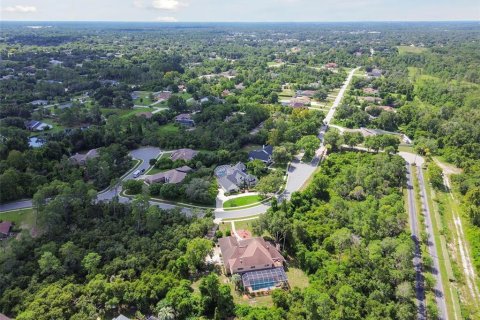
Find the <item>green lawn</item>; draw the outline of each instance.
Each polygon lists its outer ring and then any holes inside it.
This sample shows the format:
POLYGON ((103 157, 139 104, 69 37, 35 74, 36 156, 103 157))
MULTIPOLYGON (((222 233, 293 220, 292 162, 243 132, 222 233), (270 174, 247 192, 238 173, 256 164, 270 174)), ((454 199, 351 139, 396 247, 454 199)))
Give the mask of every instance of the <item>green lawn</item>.
POLYGON ((441 275, 447 308, 448 318, 453 319, 457 319, 461 317, 460 310, 460 306, 458 292, 452 288, 453 285, 456 281, 452 268, 446 245, 447 242, 443 231, 444 227, 438 211, 438 205, 434 205, 433 199, 434 195, 433 191, 429 182, 427 173, 425 169, 423 169, 423 174, 426 180, 425 186, 426 190, 427 204, 430 209, 433 231, 434 232, 433 236, 436 242, 436 251, 439 255, 440 275, 441 275))
POLYGON ((1 212, 0 215, 0 220, 3 221, 10 221, 14 223, 17 227, 20 227, 24 229, 29 229, 33 227, 35 222, 35 217, 32 209, 30 207, 29 209, 17 210, 19 211, 1 212))
POLYGON ((302 289, 306 288, 309 284, 309 279, 305 272, 298 268, 293 267, 289 267, 287 272, 286 270, 286 272, 291 289, 292 288, 298 287, 298 288, 302 289))
POLYGON ((42 133, 56 133, 63 132, 65 128, 65 127, 55 122, 54 120, 50 119, 44 119, 40 120, 40 121, 47 124, 52 125, 53 128, 48 130, 42 131, 32 131, 30 134, 30 136, 36 136, 42 133))
POLYGON ((242 151, 248 152, 262 148, 262 145, 254 144, 248 144, 243 147, 242 146, 242 151))
POLYGON ((115 114, 122 118, 127 118, 141 112, 148 112, 153 110, 147 107, 146 107, 144 108, 127 109, 107 108, 102 108, 101 110, 102 114, 108 118, 108 116, 115 114))
POLYGON ((148 106, 154 102, 154 101, 151 100, 149 96, 150 96, 151 92, 147 91, 140 91, 139 94, 139 98, 133 100, 134 105, 141 105, 148 106))
POLYGON ((161 134, 176 133, 180 130, 179 127, 172 123, 170 123, 165 125, 164 125, 159 128, 159 133, 161 134))
POLYGON ((228 208, 237 207, 243 206, 256 203, 261 201, 262 197, 258 195, 249 195, 251 196, 240 197, 228 200, 223 204, 224 208, 228 208))
POLYGON ((411 53, 412 54, 420 54, 425 52, 429 50, 428 49, 423 47, 419 47, 403 46, 397 46, 397 48, 399 52, 400 55, 405 54, 411 53))

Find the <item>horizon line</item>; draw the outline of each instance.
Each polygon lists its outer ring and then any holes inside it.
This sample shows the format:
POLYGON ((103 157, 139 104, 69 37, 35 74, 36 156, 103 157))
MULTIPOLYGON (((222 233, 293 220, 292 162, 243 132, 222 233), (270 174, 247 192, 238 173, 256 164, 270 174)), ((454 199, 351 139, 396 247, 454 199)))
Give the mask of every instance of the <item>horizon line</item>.
POLYGON ((252 24, 259 23, 306 23, 304 24, 313 23, 386 23, 401 22, 405 23, 432 22, 476 22, 480 24, 480 20, 457 19, 447 20, 339 20, 317 21, 166 21, 144 20, 9 20, 1 19, 0 23, 5 22, 67 22, 76 23, 80 22, 84 23, 93 22, 100 23, 98 22, 113 23, 113 22, 120 23, 144 23, 167 24, 192 23, 248 23, 252 24))

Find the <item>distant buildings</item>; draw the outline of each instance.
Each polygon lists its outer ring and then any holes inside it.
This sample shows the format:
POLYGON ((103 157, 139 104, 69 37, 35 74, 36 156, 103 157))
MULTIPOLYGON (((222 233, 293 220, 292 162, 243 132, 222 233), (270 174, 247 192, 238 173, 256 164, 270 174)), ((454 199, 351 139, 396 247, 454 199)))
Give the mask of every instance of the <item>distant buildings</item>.
POLYGON ((161 102, 166 101, 172 96, 172 92, 170 91, 161 91, 153 93, 154 100, 159 101, 161 102))
POLYGON ((192 118, 191 114, 179 114, 174 118, 176 123, 178 123, 185 126, 191 127, 195 126, 195 122, 192 118))
POLYGON ((187 166, 183 166, 178 168, 177 168, 166 171, 149 176, 147 176, 145 180, 148 184, 157 183, 169 183, 176 184, 180 183, 184 180, 188 173, 192 171, 192 168, 191 168, 187 166))
POLYGON ((26 122, 25 125, 26 129, 30 131, 41 131, 48 130, 53 128, 53 126, 39 121, 33 120, 26 122))
POLYGON ((368 88, 364 88, 363 91, 366 94, 375 95, 379 93, 379 91, 378 90, 373 88, 367 87, 368 88))
POLYGON ((325 63, 325 68, 330 69, 334 69, 338 68, 338 67, 337 63, 333 62, 331 62, 326 64, 325 63))
POLYGON ((250 161, 255 160, 259 160, 265 163, 265 164, 269 164, 272 162, 273 146, 269 145, 265 146, 265 145, 260 149, 250 151, 248 156, 250 161))
POLYGON ((43 106, 48 105, 48 101, 46 100, 36 100, 32 101, 28 104, 35 106, 43 106))
POLYGON ((253 186, 257 183, 257 178, 254 176, 246 172, 246 165, 239 161, 236 165, 224 165, 220 166, 215 169, 215 175, 220 186, 225 193, 237 192, 242 189, 247 188, 253 186))
POLYGON ((98 149, 91 149, 85 154, 81 154, 77 153, 69 158, 72 163, 82 166, 86 165, 87 160, 95 158, 99 156, 98 149))
POLYGON ((375 68, 373 69, 369 72, 367 72, 367 76, 370 78, 376 78, 381 77, 383 72, 381 71, 383 70, 375 68))

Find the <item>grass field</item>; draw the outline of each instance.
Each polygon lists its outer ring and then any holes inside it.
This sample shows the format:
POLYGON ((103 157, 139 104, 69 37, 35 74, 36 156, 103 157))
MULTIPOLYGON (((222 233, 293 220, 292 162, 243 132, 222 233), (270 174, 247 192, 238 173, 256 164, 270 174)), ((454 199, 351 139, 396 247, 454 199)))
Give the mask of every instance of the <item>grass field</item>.
POLYGON ((262 148, 262 145, 254 144, 248 144, 243 147, 242 146, 242 151, 248 152, 258 149, 262 148))
POLYGON ((151 92, 147 91, 139 91, 139 96, 137 99, 133 100, 134 105, 139 105, 148 106, 154 102, 150 99, 150 96, 151 92))
POLYGON ((425 52, 429 50, 428 49, 423 47, 419 47, 403 46, 397 46, 397 48, 399 52, 400 55, 405 54, 420 54, 425 52))
POLYGON ((159 128, 159 133, 162 134, 175 133, 179 131, 180 130, 179 127, 175 126, 175 124, 171 123, 164 125, 159 128))
POLYGON ((226 201, 223 205, 224 208, 238 207, 247 205, 259 202, 262 200, 262 197, 258 195, 249 195, 251 196, 240 197, 232 199, 226 201))
POLYGON ((35 223, 35 217, 32 209, 30 207, 29 209, 7 212, 1 212, 0 215, 0 220, 3 221, 10 221, 14 223, 17 227, 21 227, 23 229, 29 229, 33 227, 35 223))
POLYGON ((439 255, 440 272, 444 289, 445 298, 447 305, 448 319, 457 319, 461 318, 459 298, 457 292, 453 287, 453 285, 456 281, 453 273, 451 264, 446 245, 447 242, 445 238, 443 221, 442 223, 438 210, 438 205, 434 205, 434 194, 428 179, 427 171, 423 169, 423 174, 426 179, 425 188, 426 186, 427 205, 429 206, 431 215, 432 225, 434 232, 433 236, 434 236, 436 243, 436 249, 439 255))

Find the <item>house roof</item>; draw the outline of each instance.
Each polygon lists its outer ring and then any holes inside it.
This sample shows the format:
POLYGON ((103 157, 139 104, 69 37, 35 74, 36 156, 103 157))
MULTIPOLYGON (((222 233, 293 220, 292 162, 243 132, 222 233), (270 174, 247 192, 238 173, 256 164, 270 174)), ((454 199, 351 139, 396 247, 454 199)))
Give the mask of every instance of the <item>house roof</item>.
POLYGON ((191 149, 185 148, 181 149, 179 149, 173 152, 172 153, 170 158, 174 161, 179 160, 183 160, 188 161, 193 159, 198 153, 197 151, 191 149))
POLYGON ((231 236, 218 239, 225 267, 232 272, 241 268, 245 270, 250 270, 252 266, 265 268, 269 268, 275 266, 282 266, 284 261, 283 257, 277 249, 269 242, 260 237, 239 240, 235 237, 231 236))
POLYGON ((257 179, 256 177, 245 172, 247 167, 241 162, 239 162, 235 165, 224 165, 220 166, 215 169, 215 174, 218 178, 218 182, 224 190, 229 191, 236 190, 243 186, 246 182, 247 185, 252 185, 256 183, 257 179))
POLYGON ((186 113, 184 114, 180 114, 175 117, 175 120, 191 120, 191 114, 186 114, 186 113))
POLYGON ((160 182, 170 183, 175 184, 182 182, 190 171, 192 171, 191 167, 186 166, 182 166, 182 167, 155 174, 150 176, 145 179, 149 184, 160 182))
POLYGON ((256 159, 268 162, 269 161, 271 160, 271 157, 273 153, 273 146, 269 145, 265 146, 263 146, 262 149, 252 150, 254 151, 249 152, 249 158, 252 159, 256 159))
POLYGON ((0 233, 6 235, 8 235, 12 226, 12 222, 8 221, 5 221, 0 223, 0 233))
POLYGON ((1 313, 0 314, 0 320, 12 320, 12 319, 1 313))
POLYGON ((129 320, 131 319, 127 317, 122 314, 119 315, 119 316, 112 319, 113 320, 129 320))

